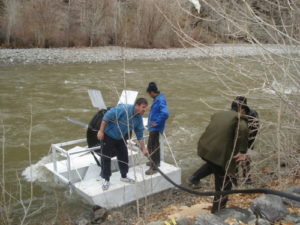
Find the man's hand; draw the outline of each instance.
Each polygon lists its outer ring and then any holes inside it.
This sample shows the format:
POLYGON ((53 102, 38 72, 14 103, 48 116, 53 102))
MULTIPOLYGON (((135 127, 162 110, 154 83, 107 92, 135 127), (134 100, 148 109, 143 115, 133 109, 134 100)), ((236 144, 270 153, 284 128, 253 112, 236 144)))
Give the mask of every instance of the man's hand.
POLYGON ((150 155, 149 154, 148 150, 146 149, 148 148, 144 148, 143 150, 143 154, 146 156, 150 155))
POLYGON ((146 147, 145 148, 144 140, 142 139, 137 141, 139 142, 139 146, 144 155, 147 156, 149 155, 149 153, 146 147))
POLYGON ((151 127, 156 127, 157 126, 156 122, 151 122, 151 127))
POLYGON ((103 141, 104 137, 104 130, 107 124, 107 122, 103 120, 102 120, 99 131, 98 130, 97 136, 98 140, 103 141))
POLYGON ((245 161, 246 159, 246 154, 240 153, 238 153, 233 157, 236 161, 237 162, 245 161))
POLYGON ((104 138, 104 132, 100 130, 99 130, 97 134, 97 136, 98 140, 102 141, 104 138))

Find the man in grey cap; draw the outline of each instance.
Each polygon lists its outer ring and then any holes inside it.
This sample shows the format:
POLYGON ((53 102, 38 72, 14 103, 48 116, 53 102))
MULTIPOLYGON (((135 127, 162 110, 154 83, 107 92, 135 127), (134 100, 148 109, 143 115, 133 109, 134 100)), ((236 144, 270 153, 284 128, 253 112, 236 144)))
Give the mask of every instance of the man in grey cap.
MULTIPOLYGON (((257 111, 254 110, 250 108, 247 104, 247 98, 243 96, 237 96, 234 100, 231 106, 231 109, 237 112, 238 108, 237 106, 244 105, 248 107, 246 114, 248 117, 248 128, 249 132, 248 137, 248 149, 253 150, 254 148, 254 144, 259 128, 259 120, 257 111)), ((250 168, 251 159, 249 155, 246 155, 246 160, 242 162, 241 163, 242 172, 243 176, 246 180, 246 184, 251 184, 252 182, 250 172, 251 166, 250 168)))

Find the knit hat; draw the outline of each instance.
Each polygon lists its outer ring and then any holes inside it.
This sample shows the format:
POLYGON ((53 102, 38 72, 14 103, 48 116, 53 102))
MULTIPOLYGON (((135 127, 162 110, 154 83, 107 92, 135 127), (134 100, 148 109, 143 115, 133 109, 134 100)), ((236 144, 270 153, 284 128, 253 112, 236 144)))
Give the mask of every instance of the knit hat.
POLYGON ((235 111, 238 111, 239 106, 240 107, 245 110, 246 114, 249 114, 250 110, 250 109, 247 105, 247 98, 243 96, 237 96, 234 100, 231 105, 231 109, 235 111))
POLYGON ((246 105, 247 105, 247 98, 243 96, 238 96, 235 98, 235 102, 236 100, 239 104, 246 105))
POLYGON ((150 92, 158 92, 158 89, 155 82, 150 82, 148 85, 147 90, 145 91, 150 92))

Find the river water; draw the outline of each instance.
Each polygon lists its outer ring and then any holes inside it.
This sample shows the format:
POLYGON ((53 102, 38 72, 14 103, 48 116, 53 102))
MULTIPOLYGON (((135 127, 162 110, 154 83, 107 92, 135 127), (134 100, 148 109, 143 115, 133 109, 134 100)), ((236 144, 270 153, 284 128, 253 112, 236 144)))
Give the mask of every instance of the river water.
MULTIPOLYGON (((208 123, 210 115, 215 111, 203 103, 201 99, 205 100, 213 107, 220 109, 229 108, 232 97, 222 95, 224 88, 220 80, 203 69, 214 62, 210 59, 203 59, 196 64, 189 60, 137 61, 126 62, 124 71, 124 65, 121 61, 93 64, 28 65, 19 65, 1 66, 0 84, 1 132, 3 146, 1 160, 4 156, 4 171, 1 176, 4 177, 6 190, 15 196, 19 196, 20 191, 18 179, 22 187, 22 197, 27 205, 30 198, 30 180, 33 180, 33 201, 31 207, 33 211, 41 208, 32 218, 39 221, 47 221, 63 212, 71 214, 91 207, 76 196, 69 197, 65 187, 61 187, 54 184, 51 175, 42 167, 43 163, 50 161, 50 157, 47 157, 51 143, 56 143, 85 137, 85 129, 67 121, 64 117, 73 117, 87 124, 97 110, 92 106, 87 93, 87 89, 97 89, 101 91, 107 106, 112 106, 118 102, 118 94, 124 89, 135 90, 139 92, 139 97, 146 97, 150 102, 152 101, 145 92, 148 82, 155 81, 161 91, 167 98, 170 115, 166 127, 166 133, 178 163, 182 170, 182 182, 202 163, 196 153, 196 146, 198 139, 208 123), (32 179, 28 169, 30 156, 32 163, 32 179), (61 210, 58 214, 57 207, 61 210)), ((257 93, 248 99, 250 106, 255 105, 262 116, 267 115, 268 106, 261 104, 257 93)), ((12 203, 14 218, 22 214, 23 210, 20 204, 12 203)), ((253 66, 253 70, 260 70, 256 65, 247 62, 248 67, 253 66)), ((173 162, 170 154, 166 152, 166 161, 173 162)), ((256 89, 255 82, 248 84, 256 89)))

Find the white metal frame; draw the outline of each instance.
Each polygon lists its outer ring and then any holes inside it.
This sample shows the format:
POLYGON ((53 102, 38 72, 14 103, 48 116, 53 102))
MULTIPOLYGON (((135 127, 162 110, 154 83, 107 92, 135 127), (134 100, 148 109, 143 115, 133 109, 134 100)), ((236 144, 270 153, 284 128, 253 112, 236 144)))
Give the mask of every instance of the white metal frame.
MULTIPOLYGON (((91 152, 96 150, 99 149, 99 146, 93 147, 90 148, 86 147, 81 150, 74 152, 70 152, 64 149, 63 147, 71 145, 73 145, 81 143, 86 143, 86 138, 82 138, 84 139, 79 139, 60 143, 54 144, 51 145, 52 157, 53 168, 54 178, 57 183, 57 178, 59 178, 64 183, 69 185, 73 185, 71 181, 71 156, 74 155, 78 154, 91 152), (61 174, 59 173, 57 165, 57 157, 58 155, 63 157, 66 158, 67 165, 67 178, 61 174)), ((165 161, 164 160, 165 147, 169 148, 170 151, 174 160, 177 168, 179 166, 178 165, 174 157, 173 153, 164 133, 160 135, 161 161, 165 161), (167 146, 162 145, 163 141, 163 138, 165 143, 166 141, 167 146)), ((128 144, 131 148, 130 149, 134 151, 133 148, 134 150, 135 145, 133 141, 137 139, 130 139, 129 141, 128 139, 128 144)), ((149 136, 145 136, 145 138, 147 137, 149 136)))
MULTIPOLYGON (((83 153, 91 152, 96 150, 99 149, 99 146, 89 148, 87 147, 82 150, 81 150, 74 152, 70 152, 64 149, 63 148, 63 147, 71 145, 73 145, 81 143, 85 143, 87 142, 86 138, 82 138, 84 139, 79 139, 60 143, 54 144, 51 145, 52 156, 53 168, 53 173, 58 177, 65 183, 67 184, 71 184, 70 174, 71 172, 71 155, 73 155, 83 153), (57 156, 59 155, 67 159, 67 169, 68 177, 67 179, 58 172, 57 167, 57 156)), ((133 141, 137 139, 131 139, 127 142, 131 147, 132 151, 134 146, 133 141)), ((144 138, 145 138, 149 136, 144 136, 144 138)), ((56 181, 58 180, 55 177, 56 181)))
POLYGON ((86 144, 86 138, 82 139, 80 139, 66 142, 54 144, 51 145, 52 156, 53 168, 53 173, 67 184, 71 184, 70 178, 71 166, 71 158, 70 160, 71 155, 79 154, 80 153, 91 152, 95 150, 99 149, 99 146, 94 147, 90 148, 85 148, 82 150, 74 152, 71 152, 71 153, 62 148, 63 147, 76 144, 85 142, 86 144), (59 155, 65 157, 67 160, 67 164, 68 180, 57 171, 57 153, 59 153, 59 155))

